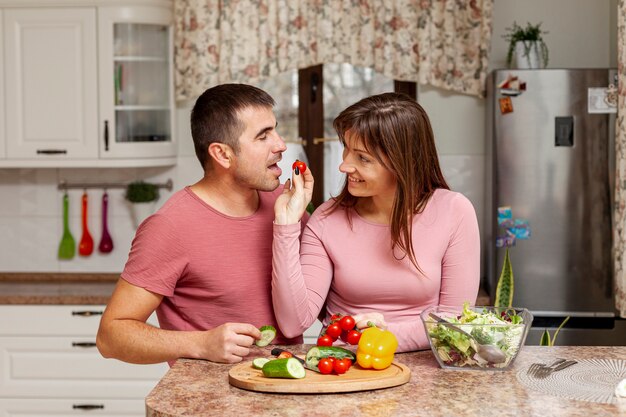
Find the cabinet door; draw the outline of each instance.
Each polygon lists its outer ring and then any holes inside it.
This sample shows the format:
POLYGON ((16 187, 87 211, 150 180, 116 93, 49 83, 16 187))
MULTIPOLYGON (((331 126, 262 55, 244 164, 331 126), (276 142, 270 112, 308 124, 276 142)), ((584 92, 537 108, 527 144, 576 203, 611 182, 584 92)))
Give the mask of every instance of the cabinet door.
POLYGON ((3 12, 4 11, 0 10, 0 158, 4 158, 6 155, 6 125, 4 119, 4 114, 5 110, 4 105, 5 98, 4 87, 4 68, 3 53, 4 49, 3 34, 3 12))
POLYGON ((173 60, 172 15, 169 9, 154 7, 102 7, 98 9, 100 88, 100 157, 105 158, 162 158, 175 156, 176 152, 174 137, 173 60))
POLYGON ((7 399, 0 400, 0 417, 49 416, 71 416, 78 415, 82 416, 89 415, 105 417, 107 416, 124 417, 136 417, 145 416, 145 401, 142 399, 131 400, 89 399, 46 399, 32 398, 27 400, 7 399))
POLYGON ((96 13, 94 8, 28 8, 28 9, 4 9, 5 80, 6 96, 7 158, 46 160, 58 160, 97 157, 97 94, 96 13))
POLYGON ((95 346, 95 337, 0 337, 0 398, 114 398, 125 399, 144 398, 154 387, 168 370, 167 364, 141 365, 131 364, 112 359, 106 359, 102 357, 95 346))

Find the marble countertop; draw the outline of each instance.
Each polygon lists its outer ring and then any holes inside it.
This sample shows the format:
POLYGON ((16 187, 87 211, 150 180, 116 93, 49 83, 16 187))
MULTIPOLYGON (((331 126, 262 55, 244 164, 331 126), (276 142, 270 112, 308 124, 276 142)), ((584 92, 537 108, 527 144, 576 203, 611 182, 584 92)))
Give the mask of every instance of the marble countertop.
POLYGON ((69 305, 102 305, 107 304, 120 274, 98 273, 0 273, 0 304, 69 305))
MULTIPOLYGON (((365 417, 392 416, 499 416, 565 416, 570 417, 605 416, 626 416, 626 404, 605 404, 566 399, 529 390, 516 377, 518 371, 527 369, 531 363, 550 361, 557 357, 572 359, 587 359, 594 358, 626 360, 626 347, 584 347, 580 346, 558 347, 525 346, 510 369, 505 371, 447 370, 440 369, 430 350, 396 355, 396 360, 408 366, 413 371, 409 382, 398 387, 353 393, 337 394, 270 394, 248 391, 231 386, 228 381, 228 371, 232 365, 217 364, 206 361, 184 359, 177 361, 146 399, 147 416, 155 417, 220 415, 224 417, 259 416, 289 417, 294 416, 361 416, 365 417)), ((291 352, 306 353, 307 345, 289 346, 291 352)), ((269 356, 268 350, 256 349, 250 357, 269 356)))

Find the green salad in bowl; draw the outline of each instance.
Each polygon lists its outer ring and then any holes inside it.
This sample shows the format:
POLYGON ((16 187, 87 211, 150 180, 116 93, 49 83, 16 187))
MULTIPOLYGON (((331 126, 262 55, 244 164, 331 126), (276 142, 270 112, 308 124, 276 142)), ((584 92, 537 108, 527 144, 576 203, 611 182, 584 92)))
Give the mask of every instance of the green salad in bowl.
POLYGON ((440 306, 428 308, 422 312, 421 316, 433 353, 442 368, 453 369, 463 368, 470 369, 507 369, 513 362, 524 343, 534 316, 525 308, 475 307, 470 307, 467 302, 463 307, 448 307, 440 306))

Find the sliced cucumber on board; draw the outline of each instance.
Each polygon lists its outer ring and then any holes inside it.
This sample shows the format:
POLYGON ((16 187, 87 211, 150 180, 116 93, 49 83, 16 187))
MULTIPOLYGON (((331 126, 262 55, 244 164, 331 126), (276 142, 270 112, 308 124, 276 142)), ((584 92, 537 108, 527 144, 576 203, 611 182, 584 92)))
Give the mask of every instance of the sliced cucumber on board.
POLYGON ((306 373, 304 366, 296 359, 292 357, 292 358, 277 359, 268 361, 263 367, 262 370, 264 376, 274 378, 285 378, 300 379, 305 377, 306 373))
POLYGON ((333 346, 325 347, 327 346, 314 346, 307 352, 305 360, 307 368, 312 369, 318 369, 317 366, 320 360, 324 358, 332 357, 338 359, 350 358, 353 362, 357 359, 355 353, 347 349, 339 347, 333 346))
POLYGON ((258 369, 262 369, 265 364, 271 360, 267 358, 255 358, 252 363, 253 368, 258 369))

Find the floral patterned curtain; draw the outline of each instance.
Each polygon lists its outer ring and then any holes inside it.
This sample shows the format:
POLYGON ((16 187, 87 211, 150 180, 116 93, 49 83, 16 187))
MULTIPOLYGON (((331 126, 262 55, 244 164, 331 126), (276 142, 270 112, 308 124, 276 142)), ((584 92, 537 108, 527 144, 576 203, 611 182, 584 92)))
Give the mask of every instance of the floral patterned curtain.
POLYGON ((616 194, 614 239, 615 253, 615 271, 616 283, 615 287, 616 307, 620 312, 620 316, 626 318, 626 199, 626 80, 626 0, 620 0, 618 15, 618 112, 616 120, 616 194))
POLYGON ((175 0, 175 72, 177 101, 195 97, 211 86, 226 82, 251 82, 287 71, 332 62, 372 68, 389 78, 427 84, 462 93, 482 96, 488 68, 493 0, 187 0, 175 0))

